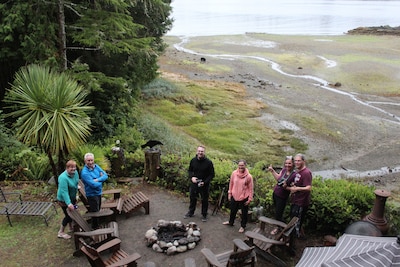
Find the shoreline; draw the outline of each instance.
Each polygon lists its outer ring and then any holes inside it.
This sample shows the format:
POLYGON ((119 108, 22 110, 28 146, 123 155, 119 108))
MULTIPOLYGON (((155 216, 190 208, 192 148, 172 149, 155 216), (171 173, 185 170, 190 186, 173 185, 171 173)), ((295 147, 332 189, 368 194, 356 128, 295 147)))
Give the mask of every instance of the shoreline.
POLYGON ((392 169, 400 165, 398 158, 400 144, 396 139, 400 124, 391 122, 391 118, 340 94, 328 91, 321 91, 321 85, 298 76, 310 75, 326 80, 330 85, 341 84, 332 88, 341 92, 354 94, 366 103, 373 103, 378 109, 387 109, 390 114, 400 118, 400 108, 392 103, 400 103, 400 94, 398 88, 400 78, 394 75, 399 69, 394 60, 397 56, 396 47, 400 47, 400 38, 396 36, 347 35, 339 36, 280 36, 268 34, 248 34, 237 36, 192 37, 184 40, 178 37, 165 37, 166 42, 170 45, 160 60, 160 72, 179 74, 190 80, 228 81, 244 84, 248 92, 248 96, 264 102, 268 108, 260 116, 259 121, 278 131, 286 127, 281 124, 286 121, 290 125, 295 125, 299 130, 294 131, 294 136, 301 139, 309 145, 306 155, 310 160, 309 167, 316 172, 324 170, 354 170, 362 172, 385 168, 392 169), (272 62, 279 64, 281 70, 290 75, 283 75, 272 69, 272 62), (375 81, 369 78, 373 75, 381 77, 375 81), (327 61, 335 62, 333 67, 328 67, 327 61), (205 64, 200 63, 200 57, 205 57, 205 64), (270 61, 255 60, 256 56, 270 61), (184 48, 177 50, 177 44, 184 48), (236 59, 226 55, 236 55, 236 59), (385 91, 379 91, 384 85, 385 91))

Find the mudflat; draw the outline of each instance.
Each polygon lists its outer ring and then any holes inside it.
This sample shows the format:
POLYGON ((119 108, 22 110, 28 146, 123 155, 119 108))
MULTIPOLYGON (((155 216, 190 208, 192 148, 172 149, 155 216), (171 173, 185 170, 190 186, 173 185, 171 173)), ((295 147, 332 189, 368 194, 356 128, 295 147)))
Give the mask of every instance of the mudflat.
MULTIPOLYGON (((165 54, 159 59, 161 75, 173 81, 230 82, 239 83, 246 87, 247 96, 263 103, 266 107, 258 119, 262 123, 277 131, 284 129, 293 131, 295 137, 299 138, 308 144, 307 156, 310 168, 315 172, 327 170, 354 170, 362 172, 384 169, 388 174, 384 178, 394 186, 398 187, 394 181, 396 171, 400 171, 400 162, 399 158, 400 142, 398 135, 400 127, 400 60, 398 56, 400 44, 400 37, 389 35, 292 36, 250 33, 243 35, 194 37, 188 38, 166 37, 169 46, 165 54)), ((371 172, 371 177, 381 175, 371 172)), ((288 153, 296 153, 289 148, 288 153)))

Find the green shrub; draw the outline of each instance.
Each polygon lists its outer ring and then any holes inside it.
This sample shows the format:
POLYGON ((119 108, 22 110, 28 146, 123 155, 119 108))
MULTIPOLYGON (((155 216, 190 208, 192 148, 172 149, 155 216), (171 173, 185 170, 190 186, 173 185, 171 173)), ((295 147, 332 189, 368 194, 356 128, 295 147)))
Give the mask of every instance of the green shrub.
POLYGON ((341 179, 323 179, 320 177, 313 178, 312 197, 312 202, 308 211, 306 228, 313 229, 318 231, 334 233, 343 232, 348 225, 355 221, 361 220, 364 216, 370 212, 374 202, 375 196, 373 192, 373 188, 347 180, 341 179))
POLYGON ((81 169, 85 166, 84 159, 84 155, 87 153, 92 153, 94 154, 94 158, 95 164, 99 165, 103 170, 109 172, 111 169, 111 164, 109 160, 106 156, 106 155, 111 151, 106 148, 97 145, 89 144, 85 144, 85 145, 77 147, 75 150, 70 153, 70 159, 72 159, 76 161, 79 169, 81 169))
POLYGON ((389 200, 386 204, 385 215, 390 227, 389 226, 389 230, 387 234, 389 236, 397 236, 400 232, 400 203, 398 202, 389 200))

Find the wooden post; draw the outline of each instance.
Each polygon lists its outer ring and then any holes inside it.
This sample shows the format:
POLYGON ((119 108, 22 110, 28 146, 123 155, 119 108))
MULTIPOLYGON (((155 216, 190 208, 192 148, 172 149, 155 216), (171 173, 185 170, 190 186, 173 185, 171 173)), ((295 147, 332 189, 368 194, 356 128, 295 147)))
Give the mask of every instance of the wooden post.
POLYGON ((145 178, 149 180, 150 181, 155 181, 157 177, 159 177, 160 172, 161 156, 160 158, 161 153, 161 149, 149 149, 145 151, 145 169, 144 174, 145 178))

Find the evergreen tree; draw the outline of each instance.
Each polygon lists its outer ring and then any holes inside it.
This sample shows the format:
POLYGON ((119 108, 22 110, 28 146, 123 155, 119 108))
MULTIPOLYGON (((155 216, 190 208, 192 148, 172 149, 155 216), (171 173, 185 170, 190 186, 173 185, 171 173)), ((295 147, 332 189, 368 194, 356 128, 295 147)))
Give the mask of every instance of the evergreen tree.
POLYGON ((96 110, 96 121, 100 122, 94 133, 111 134, 122 117, 125 121, 127 113, 121 114, 119 110, 111 110, 117 106, 133 107, 134 103, 133 98, 137 97, 140 87, 155 78, 157 73, 157 57, 165 48, 161 38, 171 27, 172 21, 169 17, 171 11, 170 0, 93 0, 89 1, 79 0, 66 1, 62 0, 53 1, 33 0, 15 0, 0 3, 0 101, 3 96, 16 71, 21 67, 31 63, 39 63, 62 70, 73 68, 72 73, 78 75, 78 79, 87 77, 91 80, 79 80, 87 85, 88 97, 93 100, 99 97, 99 90, 103 99, 94 102, 96 110), (115 103, 114 95, 118 95, 119 102, 115 103), (80 69, 85 73, 79 74, 80 69), (102 129, 104 125, 108 130, 102 129), (120 97, 125 94, 130 96, 120 97))

